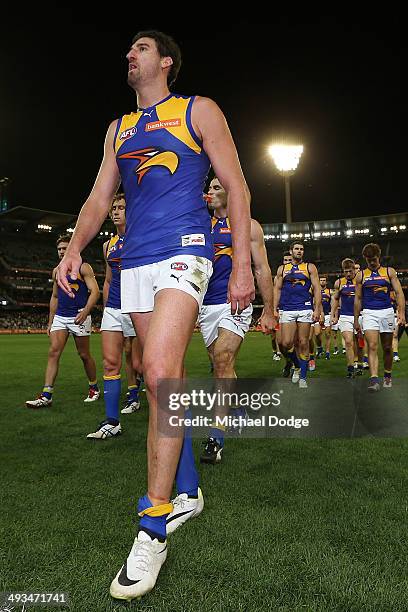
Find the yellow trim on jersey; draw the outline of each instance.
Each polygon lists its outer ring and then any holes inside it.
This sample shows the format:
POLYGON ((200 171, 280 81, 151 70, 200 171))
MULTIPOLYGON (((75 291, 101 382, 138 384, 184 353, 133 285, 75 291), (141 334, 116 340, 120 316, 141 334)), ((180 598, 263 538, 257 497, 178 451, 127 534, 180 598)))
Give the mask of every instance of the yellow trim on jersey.
POLYGON ((142 111, 136 113, 132 112, 130 115, 125 115, 119 120, 120 124, 115 140, 114 145, 114 150, 116 154, 122 145, 126 142, 127 139, 121 139, 120 136, 123 132, 136 126, 138 122, 142 115, 142 111))
MULTIPOLYGON (((298 271, 303 273, 309 278, 310 278, 310 274, 308 268, 308 264, 307 262, 303 262, 300 264, 298 264, 298 271)), ((283 269, 283 273, 288 272, 290 272, 292 269, 296 264, 290 263, 284 265, 283 269)))
POLYGON ((373 271, 368 268, 367 268, 363 270, 363 274, 362 281, 363 283, 370 278, 372 273, 374 272, 379 276, 390 283, 391 283, 391 280, 389 276, 387 267, 383 266, 380 266, 378 270, 374 271, 373 271))
MULTIPOLYGON (((339 290, 344 286, 346 285, 348 281, 347 281, 346 277, 342 277, 340 280, 339 286, 339 290)), ((351 280, 353 280, 352 278, 351 280)))
POLYGON ((107 257, 109 254, 110 249, 114 247, 118 241, 119 241, 120 237, 117 233, 116 235, 111 237, 108 243, 107 248, 107 257))
POLYGON ((188 127, 186 117, 188 106, 192 98, 187 99, 172 97, 168 100, 160 104, 156 107, 157 116, 159 121, 166 121, 180 119, 180 125, 164 128, 191 149, 199 155, 201 152, 201 148, 194 139, 188 127))
POLYGON ((170 514, 173 510, 173 505, 174 504, 170 503, 163 504, 149 507, 138 513, 139 516, 142 517, 146 515, 153 517, 157 517, 162 516, 166 514, 170 514))

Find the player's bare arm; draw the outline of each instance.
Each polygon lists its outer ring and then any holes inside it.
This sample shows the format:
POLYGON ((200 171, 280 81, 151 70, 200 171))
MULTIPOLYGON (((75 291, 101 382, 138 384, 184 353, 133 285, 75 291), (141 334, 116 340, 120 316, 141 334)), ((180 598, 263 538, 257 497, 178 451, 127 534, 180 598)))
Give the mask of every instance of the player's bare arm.
POLYGON ((340 279, 336 279, 334 286, 334 291, 331 298, 331 313, 330 317, 331 325, 336 325, 338 321, 339 316, 340 288, 340 279))
POLYGON ((406 324, 405 311, 405 297, 399 280, 396 272, 394 268, 388 268, 388 271, 391 283, 396 296, 397 308, 397 318, 398 324, 403 326, 406 324))
POLYGON ((209 157, 215 173, 228 194, 228 215, 231 225, 234 255, 228 290, 228 300, 231 304, 231 312, 241 311, 249 305, 255 296, 254 282, 251 269, 250 244, 250 194, 242 172, 237 153, 226 119, 216 103, 208 98, 198 97, 194 102, 192 109, 192 123, 194 129, 203 142, 203 147, 209 157))
POLYGON ((362 272, 358 272, 354 279, 355 287, 354 311, 354 327, 357 332, 361 332, 359 321, 359 317, 361 312, 362 298, 362 272))
POLYGON ((273 287, 272 276, 267 256, 262 227, 256 220, 251 219, 251 255, 254 268, 254 273, 258 288, 261 294, 264 306, 259 322, 263 333, 269 334, 276 326, 276 319, 274 315, 273 304, 273 287))
POLYGON ((322 308, 321 289, 318 271, 314 264, 309 264, 309 269, 311 282, 313 289, 313 297, 314 305, 313 318, 316 323, 320 320, 322 313, 322 308))
POLYGON ((279 305, 282 287, 283 281, 283 265, 280 265, 278 268, 274 283, 274 314, 277 320, 279 318, 278 305, 279 305))
POLYGON ((106 241, 103 246, 103 252, 105 263, 105 275, 103 287, 103 306, 105 307, 108 299, 110 286, 112 279, 112 271, 107 261, 107 250, 109 242, 110 241, 106 241))
POLYGON ((109 126, 105 140, 104 155, 95 183, 91 192, 80 212, 75 229, 66 252, 57 269, 57 282, 64 292, 73 297, 67 278, 69 274, 73 280, 77 278, 82 261, 80 253, 91 240, 95 237, 107 216, 113 197, 117 190, 120 183, 119 172, 116 161, 113 144, 117 121, 116 119, 109 126))
POLYGON ((100 293, 98 285, 92 268, 89 263, 83 263, 80 269, 84 281, 90 293, 89 294, 87 302, 85 306, 78 314, 75 319, 75 324, 82 324, 86 319, 99 299, 100 293))
POLYGON ((56 268, 52 272, 53 286, 52 293, 51 295, 49 309, 49 318, 47 328, 47 335, 49 336, 54 317, 56 313, 58 306, 58 288, 56 280, 56 268))

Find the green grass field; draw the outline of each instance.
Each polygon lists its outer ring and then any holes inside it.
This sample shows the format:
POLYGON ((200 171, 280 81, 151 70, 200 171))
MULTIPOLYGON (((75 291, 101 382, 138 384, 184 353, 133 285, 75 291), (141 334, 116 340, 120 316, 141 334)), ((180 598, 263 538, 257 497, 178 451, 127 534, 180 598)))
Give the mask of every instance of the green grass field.
MULTIPOLYGON (((123 437, 105 442, 89 442, 85 437, 104 416, 103 400, 89 405, 83 403, 87 387, 81 363, 70 340, 62 358, 52 408, 36 411, 28 410, 23 403, 41 391, 48 343, 47 336, 0 336, 0 359, 2 367, 1 449, 0 591, 66 591, 75 612, 90 612, 131 609, 156 612, 231 611, 360 611, 393 612, 408 610, 407 526, 408 522, 408 441, 404 439, 229 439, 222 465, 199 467, 206 505, 203 514, 185 525, 169 538, 169 555, 154 592, 130 606, 110 599, 109 584, 128 554, 135 532, 137 498, 146 491, 146 459, 145 446, 147 413, 145 397, 140 414, 122 415, 123 437)), ((283 364, 271 360, 270 339, 251 332, 243 345, 237 368, 238 376, 258 378, 279 376, 283 364)), ((189 376, 208 377, 208 361, 200 336, 195 334, 188 355, 187 364, 189 376)), ((344 376, 345 359, 340 355, 320 364, 314 376, 344 376)), ((408 343, 405 336, 400 348, 401 363, 395 365, 395 375, 408 377, 408 343)), ((93 336, 92 345, 101 379, 100 336, 93 336)), ((193 441, 198 455, 201 441, 193 441)))

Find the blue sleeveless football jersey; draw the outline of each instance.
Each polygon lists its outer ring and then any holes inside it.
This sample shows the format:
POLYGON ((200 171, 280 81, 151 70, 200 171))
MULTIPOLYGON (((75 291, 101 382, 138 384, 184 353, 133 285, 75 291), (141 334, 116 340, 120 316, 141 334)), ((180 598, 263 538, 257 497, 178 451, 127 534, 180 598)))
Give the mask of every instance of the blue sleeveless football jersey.
POLYGON ((194 132, 191 122, 191 110, 194 98, 171 93, 167 98, 153 106, 122 117, 118 122, 114 143, 114 148, 126 199, 126 231, 121 258, 122 270, 161 261, 176 255, 190 254, 213 259, 213 244, 211 238, 211 220, 202 194, 210 165, 209 159, 202 147, 202 143, 194 132))
POLYGON ((313 310, 311 290, 311 283, 309 270, 306 261, 298 264, 294 264, 290 263, 283 266, 283 281, 279 305, 279 308, 285 311, 313 310))
POLYGON ((346 279, 346 277, 342 277, 340 280, 339 289, 340 301, 341 299, 339 315, 354 316, 355 287, 355 283, 354 279, 346 279))
POLYGON ((124 237, 117 234, 111 238, 107 246, 106 256, 107 262, 111 269, 112 275, 107 302, 105 306, 117 309, 121 309, 121 282, 120 278, 121 264, 121 252, 122 250, 124 237))
POLYGON ((330 289, 326 288, 321 290, 322 296, 322 306, 324 315, 326 315, 330 314, 331 310, 331 294, 330 289))
POLYGON ((56 314, 65 317, 76 317, 80 309, 83 309, 87 303, 89 292, 85 282, 80 274, 78 274, 78 278, 74 280, 69 276, 66 276, 70 287, 74 295, 74 298, 69 297, 58 285, 58 304, 56 314))
POLYGON ((390 293, 391 289, 391 283, 388 272, 388 267, 380 266, 375 272, 367 268, 363 270, 362 283, 362 294, 363 308, 368 309, 375 309, 373 310, 392 308, 390 293))
POLYGON ((232 268, 232 241, 230 225, 228 217, 222 218, 212 217, 212 232, 214 244, 214 254, 213 271, 203 303, 206 305, 223 304, 227 302, 228 284, 232 268))

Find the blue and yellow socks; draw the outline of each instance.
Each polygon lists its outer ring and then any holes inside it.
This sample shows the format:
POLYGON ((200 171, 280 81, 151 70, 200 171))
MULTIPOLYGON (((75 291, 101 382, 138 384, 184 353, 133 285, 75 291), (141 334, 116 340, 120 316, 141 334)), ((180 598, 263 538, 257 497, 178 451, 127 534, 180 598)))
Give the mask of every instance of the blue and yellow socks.
POLYGON ((43 388, 41 395, 41 396, 47 398, 45 399, 51 400, 52 398, 53 390, 53 386, 45 385, 43 388))
POLYGON ((93 381, 89 381, 89 388, 95 391, 99 391, 99 386, 98 388, 97 380, 93 381))
POLYGON ((145 531, 152 539, 156 538, 163 543, 166 539, 166 519, 173 509, 173 505, 169 503, 154 506, 149 498, 147 494, 145 496, 139 499, 137 509, 138 513, 141 518, 139 525, 139 529, 145 531))
POLYGON ((119 422, 119 407, 121 388, 121 377, 119 373, 118 375, 108 376, 104 376, 104 396, 105 404, 106 418, 114 421, 119 422))
POLYGON ((309 360, 309 356, 302 354, 299 355, 300 373, 300 378, 305 379, 306 379, 308 367, 309 360))

